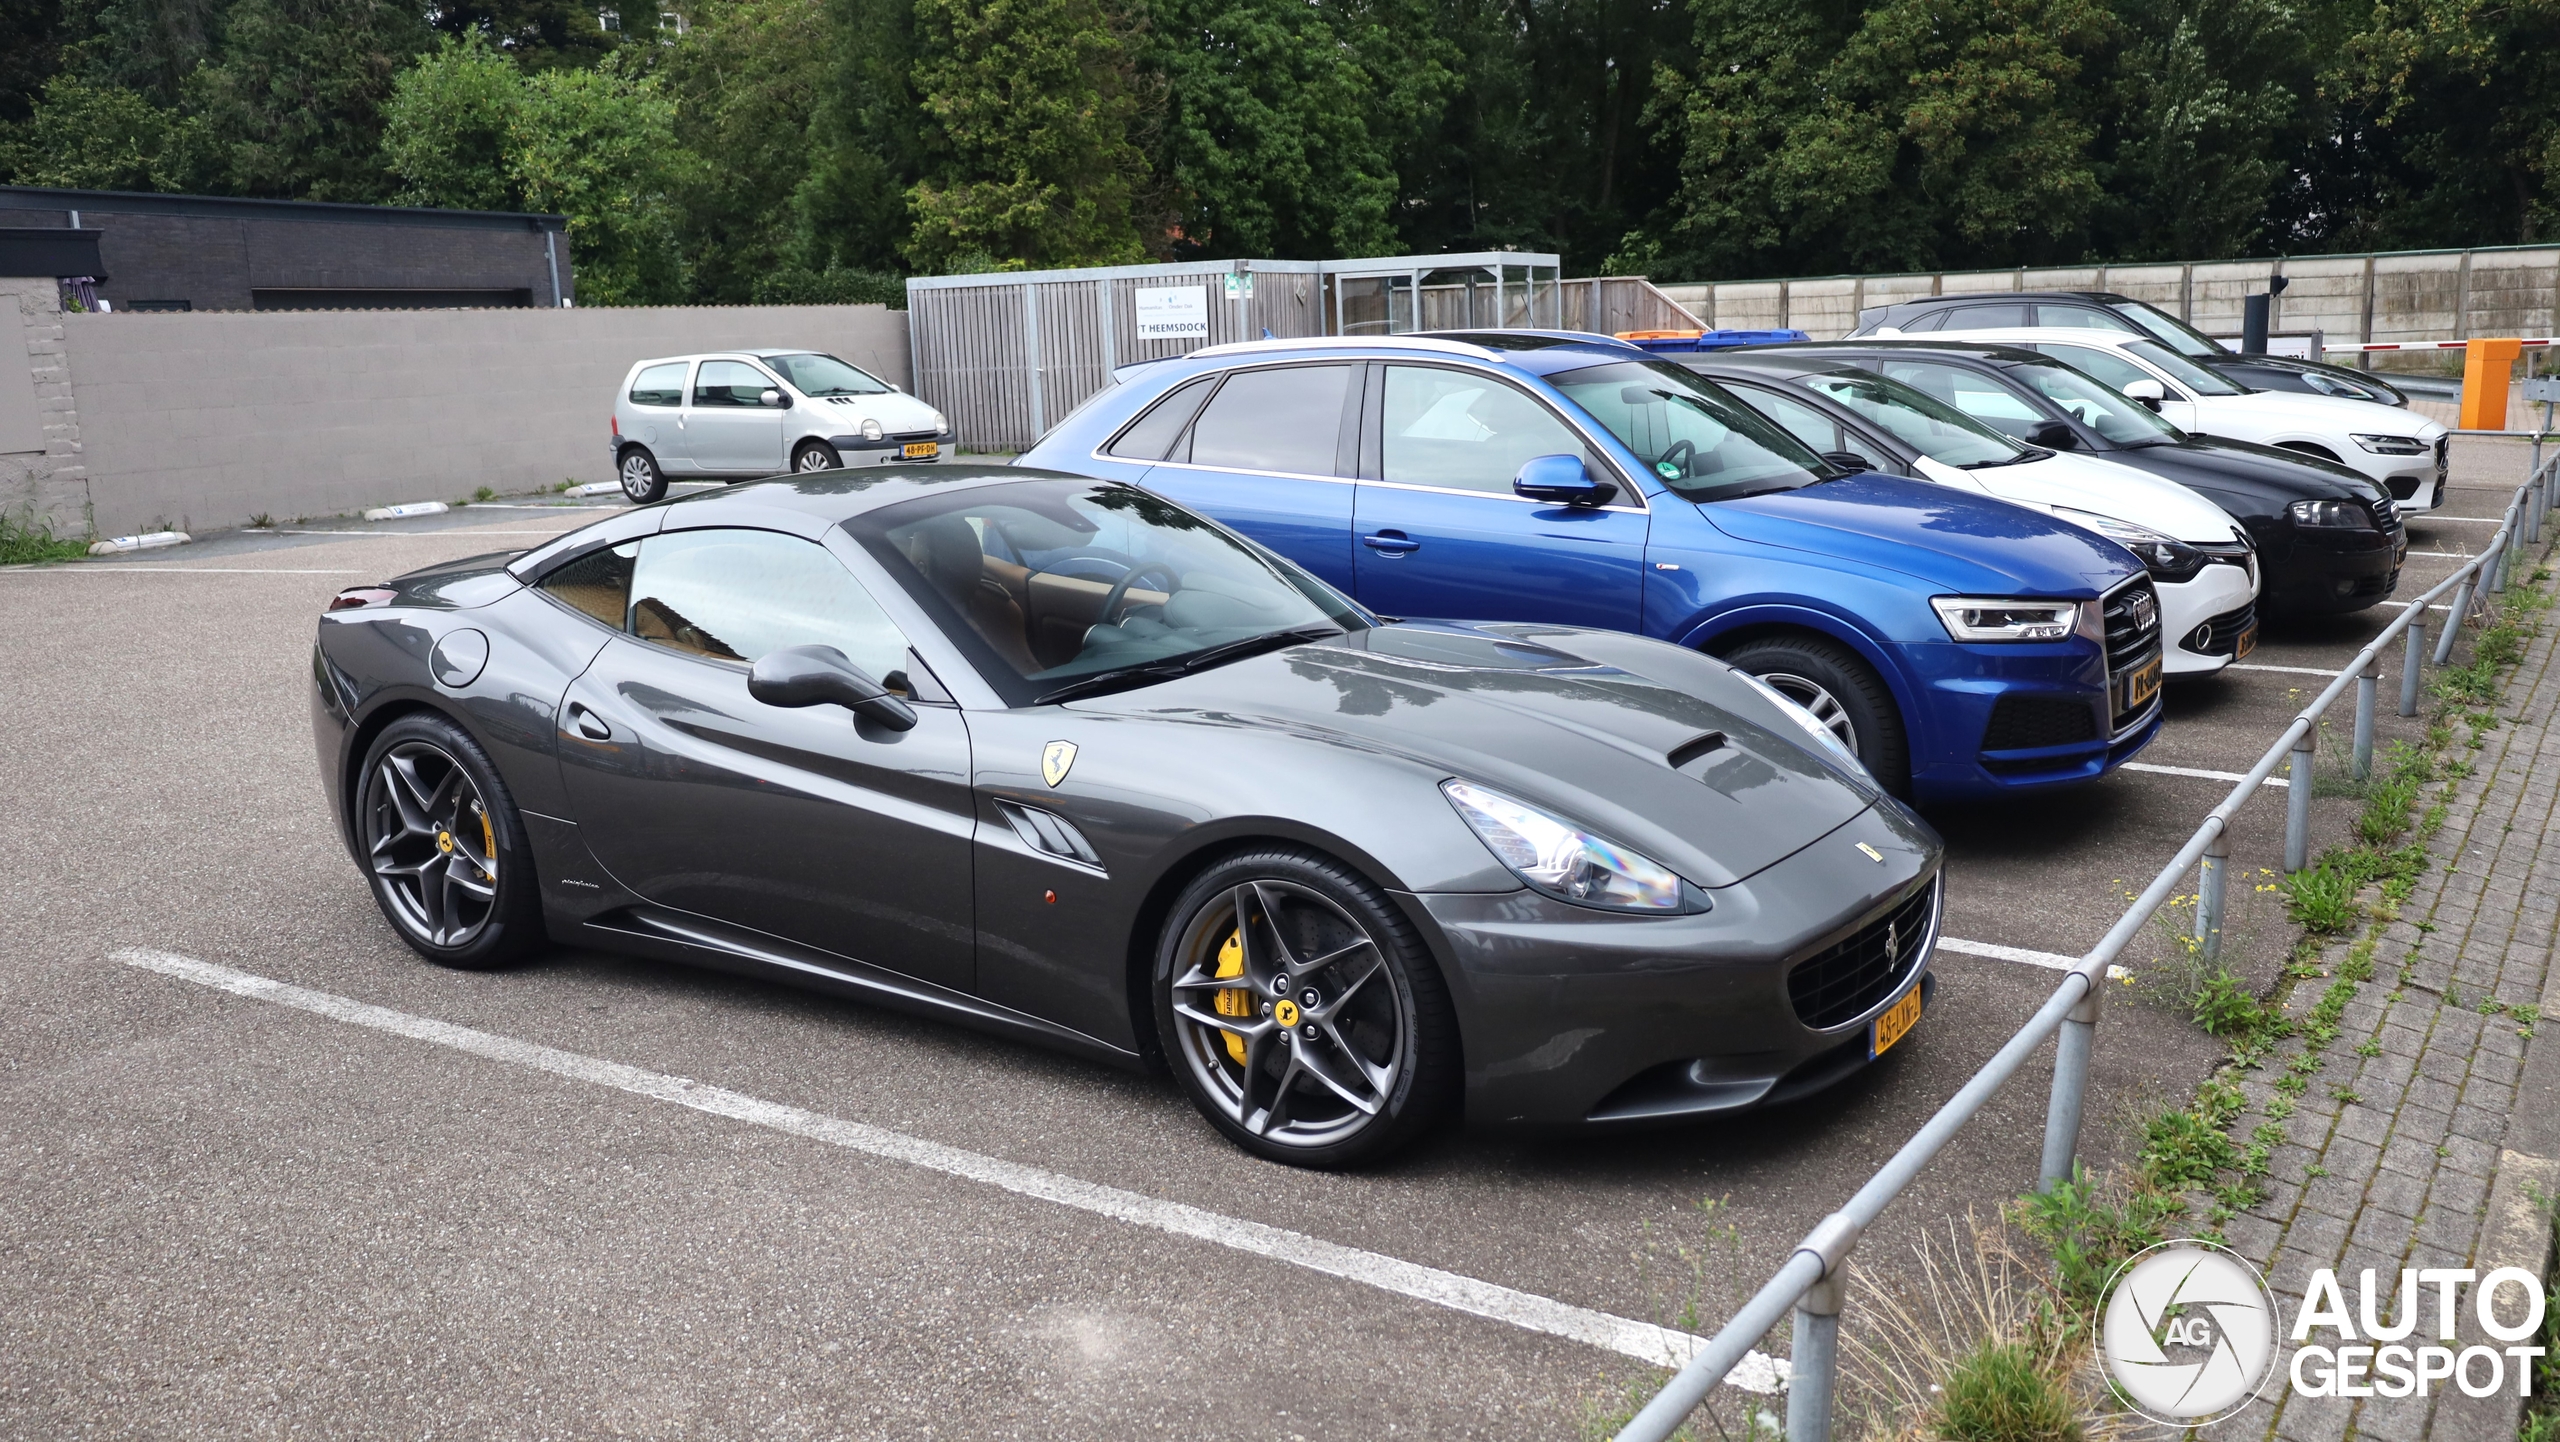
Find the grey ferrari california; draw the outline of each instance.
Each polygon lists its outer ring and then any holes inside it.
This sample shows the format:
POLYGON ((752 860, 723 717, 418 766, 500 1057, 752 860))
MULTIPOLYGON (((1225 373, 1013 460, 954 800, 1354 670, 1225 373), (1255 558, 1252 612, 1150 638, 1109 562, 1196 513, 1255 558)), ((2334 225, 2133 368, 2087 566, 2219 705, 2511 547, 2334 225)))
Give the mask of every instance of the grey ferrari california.
POLYGON ((1174 1075, 1215 1128, 1266 1158, 1330 1167, 1382 1155, 1458 1107, 1474 1123, 1591 1129, 1701 1117, 1803 1096, 1865 1066, 1907 1034, 1927 1003, 1940 897, 1941 845, 1805 712, 1716 659, 1625 633, 1382 619, 1256 544, 1142 489, 1013 467, 944 467, 782 476, 618 513, 532 550, 446 564, 335 597, 314 648, 315 728, 327 798, 382 911, 409 947, 446 966, 492 967, 549 941, 771 976, 1174 1075))

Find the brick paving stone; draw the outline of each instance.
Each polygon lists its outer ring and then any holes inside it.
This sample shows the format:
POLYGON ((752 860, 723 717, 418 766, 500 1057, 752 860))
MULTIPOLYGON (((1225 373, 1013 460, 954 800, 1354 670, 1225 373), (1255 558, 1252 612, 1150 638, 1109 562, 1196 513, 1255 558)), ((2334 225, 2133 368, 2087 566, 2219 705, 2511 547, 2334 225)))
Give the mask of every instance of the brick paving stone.
POLYGON ((2335 1136, 2368 1143, 2378 1148, 2384 1145, 2390 1133, 2391 1111, 2382 1108, 2391 1105, 2379 1096, 2367 1095, 2375 1105, 2350 1105, 2345 1108, 2337 1125, 2335 1136))
POLYGON ((2429 1198, 2429 1206, 2449 1208, 2475 1216, 2486 1201, 2488 1182, 2485 1177, 2442 1168, 2435 1174, 2429 1198))
POLYGON ((2373 1176, 2364 1197, 2368 1215, 2377 1210, 2414 1222, 2428 1196, 2425 1177, 2388 1169, 2384 1167, 2373 1176))

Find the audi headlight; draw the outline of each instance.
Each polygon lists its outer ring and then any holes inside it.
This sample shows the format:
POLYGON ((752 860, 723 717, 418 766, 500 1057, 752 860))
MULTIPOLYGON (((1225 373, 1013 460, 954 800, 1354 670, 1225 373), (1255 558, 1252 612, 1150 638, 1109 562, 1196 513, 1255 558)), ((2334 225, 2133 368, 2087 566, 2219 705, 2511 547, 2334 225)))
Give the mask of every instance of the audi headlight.
POLYGON ((2373 529, 2376 521, 2366 507, 2350 501, 2334 499, 2294 501, 2288 508, 2288 514, 2296 524, 2307 527, 2373 529))
POLYGON ((2415 437, 2373 434, 2352 434, 2351 439, 2361 448, 2369 453, 2403 456, 2425 454, 2427 446, 2415 437))
POLYGON ((1525 803, 1461 780, 1445 780, 1441 789, 1464 820, 1507 867, 1537 891, 1574 904, 1631 912, 1666 913, 1704 909, 1705 897, 1686 898, 1680 877, 1651 860, 1574 827, 1525 803))
POLYGON ((2069 522, 2103 533, 2139 558, 2157 581, 2175 583, 2192 579, 2208 561, 2205 553, 2174 538, 2118 518, 2057 506, 2053 513, 2069 522))
POLYGON ((2081 626, 2082 602, 2068 601, 1954 597, 1933 597, 1931 602, 1952 639, 1961 642, 2042 642, 2069 639, 2081 626))
POLYGON ((951 423, 943 413, 935 411, 932 416, 938 435, 948 436, 951 432, 951 423))
POLYGON ((861 425, 861 433, 867 441, 877 442, 884 438, 884 430, 879 420, 866 418, 861 425))

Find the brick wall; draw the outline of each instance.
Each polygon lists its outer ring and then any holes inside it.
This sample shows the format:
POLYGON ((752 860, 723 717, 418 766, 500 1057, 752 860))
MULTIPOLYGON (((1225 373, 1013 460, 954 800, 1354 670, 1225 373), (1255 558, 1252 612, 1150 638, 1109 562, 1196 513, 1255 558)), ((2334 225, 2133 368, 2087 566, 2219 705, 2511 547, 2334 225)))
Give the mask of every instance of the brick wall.
MULTIPOLYGON (((33 434, 23 434, 13 425, 0 453, 0 513, 17 524, 49 525, 58 535, 88 535, 92 527, 81 431, 57 285, 51 278, 0 278, 0 369, 24 363, 35 410, 33 434)), ((15 387, 20 378, 0 370, 0 387, 15 387)), ((24 404, 23 391, 0 403, 24 404)))

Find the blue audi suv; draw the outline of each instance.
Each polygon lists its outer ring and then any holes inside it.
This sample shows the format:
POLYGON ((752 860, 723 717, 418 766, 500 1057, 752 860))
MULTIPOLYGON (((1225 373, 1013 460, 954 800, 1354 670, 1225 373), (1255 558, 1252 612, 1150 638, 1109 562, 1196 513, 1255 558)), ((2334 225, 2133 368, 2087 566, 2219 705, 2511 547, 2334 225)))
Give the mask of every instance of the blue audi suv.
POLYGON ((1921 803, 1983 799, 2096 778, 2141 750, 2160 727, 2162 656, 2156 595, 2141 563, 2114 542, 2034 509, 1871 471, 1816 454, 1709 381, 1611 338, 1569 333, 1482 333, 1245 342, 1127 367, 1020 459, 1021 464, 1130 481, 1205 513, 1299 563, 1381 614, 1557 623, 1637 633, 1717 656, 1808 711, 1888 789, 1921 803))

